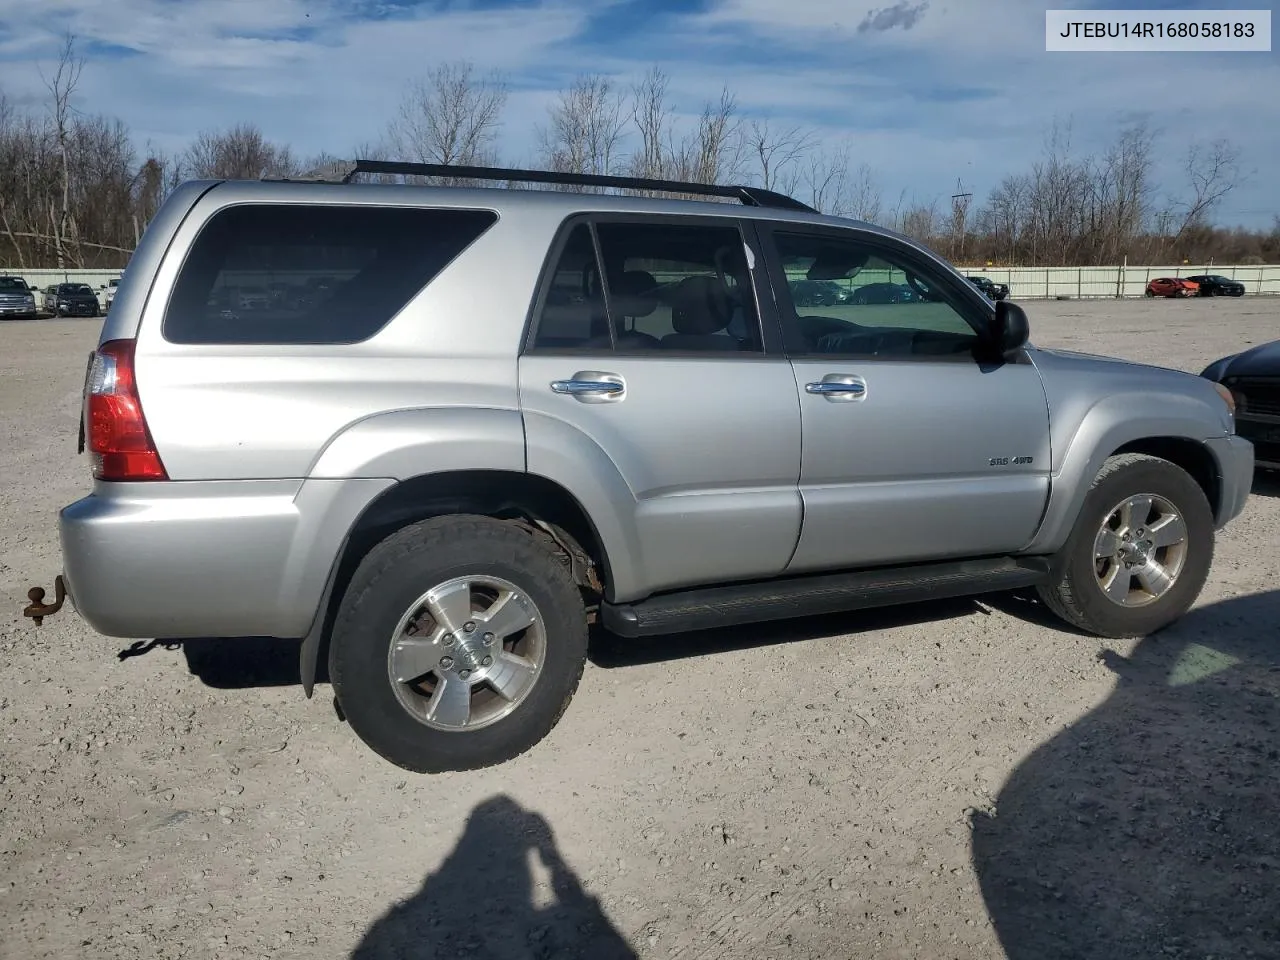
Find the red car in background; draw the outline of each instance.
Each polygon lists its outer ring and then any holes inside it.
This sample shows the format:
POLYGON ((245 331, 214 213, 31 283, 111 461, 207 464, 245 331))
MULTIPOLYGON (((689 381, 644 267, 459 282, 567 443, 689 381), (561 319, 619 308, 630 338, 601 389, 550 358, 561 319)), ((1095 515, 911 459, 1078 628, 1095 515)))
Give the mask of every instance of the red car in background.
POLYGON ((1179 278, 1157 278, 1149 281, 1145 290, 1145 297, 1193 297, 1198 295, 1199 285, 1195 281, 1179 278))

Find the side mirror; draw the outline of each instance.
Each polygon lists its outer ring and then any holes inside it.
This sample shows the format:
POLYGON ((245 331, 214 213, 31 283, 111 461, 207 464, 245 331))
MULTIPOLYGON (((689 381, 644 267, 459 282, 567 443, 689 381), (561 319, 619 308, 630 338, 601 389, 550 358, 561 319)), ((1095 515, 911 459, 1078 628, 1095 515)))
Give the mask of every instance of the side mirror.
POLYGON ((1028 343, 1030 330, 1028 317, 1021 307, 1005 299, 996 302, 993 326, 993 346, 1001 355, 1006 357, 1024 347, 1028 343))

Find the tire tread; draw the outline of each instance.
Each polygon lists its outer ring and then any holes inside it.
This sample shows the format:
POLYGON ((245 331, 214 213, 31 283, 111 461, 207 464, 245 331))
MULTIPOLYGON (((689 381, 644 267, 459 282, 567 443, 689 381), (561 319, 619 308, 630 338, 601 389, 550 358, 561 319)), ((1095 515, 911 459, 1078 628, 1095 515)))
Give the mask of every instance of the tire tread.
MULTIPOLYGON (((359 564, 345 593, 333 626, 332 636, 336 638, 349 635, 365 601, 392 572, 415 555, 484 544, 500 545, 512 551, 512 559, 518 564, 527 565, 539 577, 546 577, 551 588, 569 591, 580 600, 578 589, 568 570, 547 546, 537 539, 504 521, 481 515, 447 515, 431 518, 407 525, 374 546, 359 564)), ((376 752, 406 769, 420 773, 433 773, 448 770, 474 770, 499 764, 525 753, 556 727, 576 693, 585 669, 584 657, 579 657, 570 683, 548 722, 539 723, 540 735, 534 739, 526 737, 512 750, 477 755, 473 760, 446 764, 405 762, 405 758, 387 756, 392 744, 376 742, 380 739, 371 731, 358 731, 358 735, 376 752)), ((334 691, 342 691, 347 677, 340 643, 330 645, 329 671, 334 691)))
MULTIPOLYGON (((1067 572, 1053 582, 1036 588, 1039 596, 1051 612, 1068 623, 1093 635, 1114 638, 1123 638, 1138 635, 1129 631, 1108 629, 1089 614, 1080 601, 1073 579, 1067 572)), ((1175 464, 1162 458, 1143 453, 1126 453, 1111 456, 1106 459, 1091 484, 1090 493, 1120 472, 1146 465, 1185 472, 1175 464)), ((1061 551, 1068 564, 1079 547, 1081 537, 1088 534, 1087 525, 1079 521, 1061 551)), ((1212 543, 1210 543, 1210 560, 1212 556, 1212 543)), ((1186 475, 1193 485, 1194 480, 1186 475)))

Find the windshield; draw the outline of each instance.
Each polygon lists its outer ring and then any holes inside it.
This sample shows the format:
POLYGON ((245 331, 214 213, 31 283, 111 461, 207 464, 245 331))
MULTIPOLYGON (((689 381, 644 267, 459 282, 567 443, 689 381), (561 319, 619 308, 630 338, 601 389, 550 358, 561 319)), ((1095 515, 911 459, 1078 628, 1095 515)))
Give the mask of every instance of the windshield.
POLYGON ((0 290, 9 291, 27 291, 28 289, 24 281, 17 278, 4 277, 0 279, 0 290))
POLYGON ((93 293, 92 289, 86 284, 63 284, 58 286, 58 293, 64 295, 93 293))

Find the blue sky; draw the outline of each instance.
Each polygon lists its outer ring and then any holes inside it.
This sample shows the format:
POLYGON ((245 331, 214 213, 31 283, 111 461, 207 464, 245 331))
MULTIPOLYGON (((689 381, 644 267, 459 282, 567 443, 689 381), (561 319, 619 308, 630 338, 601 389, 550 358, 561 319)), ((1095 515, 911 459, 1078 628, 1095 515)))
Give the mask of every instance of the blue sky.
MULTIPOLYGON (((74 30, 88 59, 78 95, 79 109, 121 117, 137 139, 176 152, 199 130, 250 120, 300 153, 345 153, 377 138, 395 113, 404 84, 437 63, 462 58, 504 72, 512 87, 501 132, 504 161, 528 163, 534 159, 535 131, 556 94, 580 72, 605 72, 627 86, 654 63, 667 70, 676 106, 691 115, 728 85, 746 116, 814 127, 826 144, 848 143, 853 160, 868 162, 890 208, 900 197, 946 202, 958 179, 981 198, 1006 173, 1024 170, 1036 159, 1052 118, 1072 119, 1075 152, 1099 150, 1125 123, 1145 115, 1158 131, 1158 176, 1167 193, 1182 191, 1181 161, 1190 138, 1229 137, 1240 147, 1248 180, 1217 212, 1218 221, 1265 228, 1280 211, 1280 98, 1280 54, 1051 54, 1044 51, 1044 7, 1021 0, 38 0, 0 0, 0 89, 20 105, 39 105, 43 92, 37 66, 48 72, 63 32, 74 30)), ((1055 8, 1228 9, 1262 3, 1149 2, 1058 3, 1055 8)))

